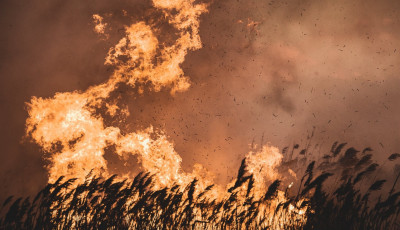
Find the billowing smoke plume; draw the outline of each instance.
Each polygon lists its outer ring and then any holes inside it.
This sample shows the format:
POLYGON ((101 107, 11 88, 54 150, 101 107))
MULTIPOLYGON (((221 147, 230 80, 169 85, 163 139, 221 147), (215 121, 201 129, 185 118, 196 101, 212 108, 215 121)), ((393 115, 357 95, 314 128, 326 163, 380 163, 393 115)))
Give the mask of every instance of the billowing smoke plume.
MULTIPOLYGON (((298 1, 285 3, 276 1, 227 1, 213 1, 208 9, 209 13, 199 18, 202 49, 188 53, 181 65, 184 75, 190 77, 190 89, 184 92, 177 92, 189 86, 186 78, 168 83, 171 87, 163 88, 144 79, 137 82, 135 93, 118 83, 109 100, 103 101, 99 112, 105 117, 112 116, 116 103, 120 109, 114 111, 128 126, 119 132, 123 136, 153 126, 153 130, 163 130, 168 142, 174 142, 175 151, 181 156, 184 171, 191 172, 195 163, 199 163, 216 174, 218 182, 228 182, 233 177, 242 157, 252 146, 269 143, 282 147, 296 143, 306 144, 306 137, 314 130, 313 144, 329 147, 336 140, 347 142, 359 148, 371 146, 378 155, 374 156, 383 159, 399 149, 399 82, 400 69, 396 63, 399 58, 400 42, 399 2, 395 1, 298 1)), ((122 36, 129 45, 129 25, 146 25, 160 30, 152 32, 161 47, 171 47, 179 36, 179 29, 166 20, 162 11, 154 10, 151 1, 98 1, 93 5, 79 1, 31 1, 26 5, 4 0, 1 9, 2 35, 1 89, 2 108, 1 120, 4 131, 1 140, 4 147, 1 159, 3 184, 27 184, 23 192, 47 181, 46 172, 40 168, 48 162, 42 162, 38 147, 20 143, 27 115, 23 105, 33 95, 49 99, 57 92, 72 92, 71 96, 89 92, 90 85, 102 85, 116 69, 104 64, 104 56, 113 64, 122 61, 133 61, 132 57, 118 54, 122 36), (99 34, 94 28, 100 22, 92 23, 96 14, 102 17, 104 33, 99 34), (156 15, 157 20, 149 20, 156 15)), ((106 127, 120 127, 106 119, 102 121, 106 127)), ((113 169, 112 160, 105 150, 109 170, 113 169)), ((4 192, 17 191, 13 185, 4 192)), ((151 40, 151 33, 141 34, 151 40)), ((156 67, 162 60, 150 63, 156 67)), ((307 152, 309 158, 318 157, 307 152)), ((138 65, 144 64, 144 60, 139 60, 138 65)), ((52 146, 58 151, 61 146, 52 146)))

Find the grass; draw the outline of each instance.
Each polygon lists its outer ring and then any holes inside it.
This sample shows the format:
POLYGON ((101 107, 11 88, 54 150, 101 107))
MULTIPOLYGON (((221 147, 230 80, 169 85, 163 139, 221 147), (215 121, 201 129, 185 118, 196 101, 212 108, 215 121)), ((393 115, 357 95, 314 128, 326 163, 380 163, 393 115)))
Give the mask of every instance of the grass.
MULTIPOLYGON (((1 206, 0 229, 400 229, 400 211, 399 192, 395 190, 400 174, 395 175, 394 184, 386 185, 386 180, 377 179, 368 184, 366 178, 375 173, 379 167, 372 159, 371 149, 367 148, 361 151, 351 148, 345 149, 346 143, 332 145, 331 152, 323 157, 321 162, 310 162, 303 175, 294 194, 287 188, 282 188, 282 182, 277 180, 270 184, 260 196, 255 196, 253 175, 246 173, 246 162, 243 160, 234 185, 226 190, 224 198, 216 199, 212 194, 214 184, 200 189, 196 179, 186 185, 177 185, 161 188, 154 187, 154 175, 140 173, 131 181, 119 181, 115 175, 107 179, 89 175, 84 183, 76 185, 73 179, 65 179, 61 176, 55 183, 46 185, 33 199, 9 197, 1 206), (384 185, 390 188, 387 193, 382 190, 384 185), (299 214, 299 210, 305 210, 304 214, 299 214), (330 186, 323 186, 329 182, 330 186)), ((396 153, 387 159, 394 162, 400 155, 396 153)))

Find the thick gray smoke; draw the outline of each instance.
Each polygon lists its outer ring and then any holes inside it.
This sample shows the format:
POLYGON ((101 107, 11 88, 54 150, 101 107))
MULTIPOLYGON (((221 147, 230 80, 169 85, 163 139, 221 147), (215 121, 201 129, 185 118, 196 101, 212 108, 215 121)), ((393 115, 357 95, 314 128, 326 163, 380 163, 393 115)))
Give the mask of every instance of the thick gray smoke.
MULTIPOLYGON (((225 182, 235 175, 241 159, 251 146, 270 143, 281 148, 297 143, 305 146, 307 136, 314 130, 313 143, 322 146, 327 151, 336 139, 359 148, 369 146, 375 149, 375 159, 385 159, 392 153, 400 150, 399 140, 400 136, 400 1, 296 1, 222 0, 212 2, 208 13, 202 16, 200 32, 204 48, 188 55, 183 67, 193 84, 188 91, 171 96, 168 90, 156 93, 150 92, 140 95, 121 89, 121 94, 132 115, 125 122, 127 131, 152 125, 163 130, 175 144, 177 152, 182 156, 184 169, 190 169, 197 161, 215 173, 219 182, 225 182)), ((32 193, 47 181, 41 150, 23 139, 25 119, 27 115, 23 105, 33 96, 49 97, 60 91, 84 90, 91 85, 105 81, 112 72, 103 62, 109 48, 119 40, 123 32, 123 25, 141 19, 149 20, 154 14, 149 1, 38 1, 9 1, 0 2, 0 41, 1 133, 0 178, 3 185, 2 196, 12 193, 19 195, 32 193), (103 16, 111 27, 110 40, 102 40, 93 30, 92 16, 95 12, 103 16), (128 16, 124 16, 122 9, 126 10, 128 16)), ((317 154, 309 158, 319 158, 317 154)), ((154 24, 158 18, 152 18, 154 24)), ((392 173, 390 166, 387 173, 392 173)))

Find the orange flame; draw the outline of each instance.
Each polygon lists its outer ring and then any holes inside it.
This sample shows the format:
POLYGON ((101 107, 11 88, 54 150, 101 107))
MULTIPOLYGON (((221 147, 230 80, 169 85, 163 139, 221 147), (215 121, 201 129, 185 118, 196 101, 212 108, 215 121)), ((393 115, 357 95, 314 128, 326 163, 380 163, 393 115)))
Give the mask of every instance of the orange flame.
MULTIPOLYGON (((128 113, 113 103, 106 102, 112 92, 117 88, 117 84, 125 84, 134 87, 139 83, 150 82, 153 90, 158 91, 163 87, 171 86, 171 93, 187 90, 190 85, 189 81, 180 66, 184 61, 188 51, 202 48, 199 33, 199 17, 202 13, 207 12, 206 4, 195 4, 195 0, 153 0, 154 7, 161 10, 170 23, 177 31, 178 38, 172 46, 166 46, 160 44, 155 33, 155 29, 143 22, 139 22, 125 27, 125 36, 113 47, 109 51, 104 64, 115 66, 115 71, 107 82, 91 87, 83 92, 56 93, 54 97, 45 99, 33 97, 28 105, 29 116, 26 122, 26 133, 48 153, 51 153, 48 169, 50 184, 55 181, 61 176, 68 178, 78 178, 77 183, 82 183, 89 172, 106 177, 110 174, 107 168, 107 163, 104 157, 105 148, 113 146, 116 154, 125 159, 132 155, 137 156, 144 170, 155 175, 155 187, 170 186, 175 183, 180 184, 187 184, 195 178, 199 179, 198 185, 201 189, 212 183, 213 177, 203 166, 196 164, 192 173, 184 172, 181 167, 182 159, 175 150, 173 145, 162 132, 152 127, 123 135, 119 127, 105 126, 104 118, 95 112, 100 108, 106 108, 108 114, 112 116, 128 113)), ((264 145, 260 151, 248 153, 246 157, 247 171, 253 175, 255 182, 254 192, 256 197, 261 197, 266 188, 266 184, 280 177, 275 168, 281 163, 282 157, 277 148, 264 145)), ((105 24, 99 15, 93 15, 97 23, 95 30, 103 34, 105 24)), ((214 198, 228 196, 221 187, 216 186, 211 192, 214 198)), ((279 199, 284 199, 284 195, 280 192, 279 199)), ((245 191, 247 185, 243 185, 241 189, 245 191)))
MULTIPOLYGON (((157 134, 155 139, 149 136, 156 133, 151 127, 145 130, 123 135, 118 127, 106 127, 103 118, 96 114, 95 110, 101 107, 109 96, 116 88, 117 83, 124 83, 133 86, 139 82, 150 82, 156 91, 165 86, 173 85, 171 92, 186 90, 190 84, 179 65, 183 63, 187 51, 202 48, 198 32, 200 14, 206 11, 206 6, 202 4, 196 4, 190 0, 182 1, 153 1, 154 7, 161 9, 169 21, 178 31, 179 38, 172 46, 162 48, 153 32, 152 28, 144 22, 134 24, 125 28, 126 35, 120 40, 116 46, 110 49, 105 64, 113 65, 117 69, 106 83, 91 87, 84 92, 76 92, 58 93, 52 98, 46 99, 33 97, 28 106, 29 117, 26 122, 26 131, 46 152, 55 153, 50 157, 51 163, 48 169, 49 173, 49 182, 53 182, 60 176, 83 178, 93 169, 96 174, 108 176, 107 163, 103 156, 105 147, 116 145, 116 151, 122 158, 128 154, 134 154, 138 155, 144 169, 150 172, 160 175, 159 182, 163 185, 190 179, 182 172, 180 165, 182 158, 174 151, 173 144, 168 141, 165 135, 157 134), (162 53, 160 57, 155 57, 158 51, 162 53), (171 13, 175 9, 179 13, 171 13), (120 58, 124 56, 124 61, 120 58)), ((103 18, 98 15, 93 15, 97 23, 95 30, 100 33, 104 32, 103 18)), ((107 103, 106 107, 110 116, 115 116, 120 110, 116 105, 107 103)))
POLYGON ((94 14, 93 16, 93 20, 95 24, 95 26, 94 31, 100 35, 105 36, 103 37, 108 38, 108 34, 105 33, 105 30, 107 26, 107 23, 104 23, 103 20, 104 20, 103 17, 98 14, 94 14))
POLYGON ((262 192, 265 192, 267 185, 271 183, 275 180, 280 178, 280 176, 276 169, 281 163, 283 156, 279 152, 278 148, 266 145, 261 148, 261 150, 255 153, 251 151, 246 155, 246 160, 247 166, 246 168, 249 173, 253 175, 255 181, 254 185, 255 195, 259 198, 262 192))

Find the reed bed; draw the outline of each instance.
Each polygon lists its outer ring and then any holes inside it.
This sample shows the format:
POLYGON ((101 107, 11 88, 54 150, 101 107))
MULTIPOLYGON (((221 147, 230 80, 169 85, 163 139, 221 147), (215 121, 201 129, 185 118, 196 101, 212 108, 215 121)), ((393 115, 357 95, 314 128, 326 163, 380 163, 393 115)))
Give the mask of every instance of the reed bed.
MULTIPOLYGON (((345 148, 346 144, 335 143, 330 152, 323 157, 321 162, 310 162, 299 182, 295 193, 288 192, 289 188, 283 187, 281 181, 277 180, 270 184, 260 196, 255 196, 252 175, 247 173, 243 161, 233 186, 227 189, 225 198, 217 199, 212 195, 214 184, 204 188, 199 187, 196 179, 186 185, 176 185, 160 188, 154 187, 154 178, 158 176, 140 172, 132 181, 117 179, 116 175, 106 178, 102 178, 89 174, 84 183, 76 185, 74 179, 65 179, 61 176, 55 183, 46 185, 34 198, 17 198, 9 197, 1 206, 0 229, 400 229, 400 204, 399 199, 400 193, 395 189, 400 174, 394 176, 393 184, 388 185, 385 179, 375 179, 363 189, 360 183, 365 183, 365 178, 377 171, 379 165, 373 162, 369 147, 360 152, 353 148, 345 148), (335 177, 339 178, 326 189, 325 183, 335 177), (385 185, 390 188, 386 193, 382 189, 385 185)), ((391 154, 388 161, 396 161, 400 154, 391 154)))

